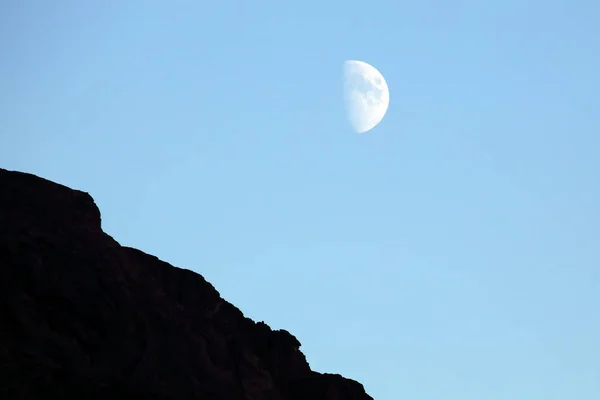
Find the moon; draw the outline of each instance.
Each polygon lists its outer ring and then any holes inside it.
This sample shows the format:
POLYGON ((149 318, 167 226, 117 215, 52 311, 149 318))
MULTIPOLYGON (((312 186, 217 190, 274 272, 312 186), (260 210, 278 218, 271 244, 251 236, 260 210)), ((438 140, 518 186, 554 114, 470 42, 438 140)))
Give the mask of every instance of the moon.
POLYGON ((389 90, 386 82, 383 76, 375 67, 362 61, 352 60, 347 60, 344 64, 344 92, 346 112, 353 129, 358 133, 363 133, 372 129, 381 122, 387 111, 389 104, 389 90))

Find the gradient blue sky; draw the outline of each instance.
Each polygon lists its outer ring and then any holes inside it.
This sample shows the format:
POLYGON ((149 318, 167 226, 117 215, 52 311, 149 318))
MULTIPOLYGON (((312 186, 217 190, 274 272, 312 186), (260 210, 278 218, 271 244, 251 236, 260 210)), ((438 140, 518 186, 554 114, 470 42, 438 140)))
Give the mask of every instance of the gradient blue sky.
POLYGON ((376 400, 583 400, 600 398, 600 167, 600 2, 595 0, 419 1, 164 1, 0 0, 0 167, 34 173, 92 194, 102 211, 104 229, 122 244, 137 247, 173 264, 199 272, 249 317, 295 333, 314 370, 340 373, 361 382, 376 400), (347 58, 373 63, 385 76, 391 91, 390 109, 381 124, 367 134, 355 135, 345 119, 342 96, 342 65, 347 58))

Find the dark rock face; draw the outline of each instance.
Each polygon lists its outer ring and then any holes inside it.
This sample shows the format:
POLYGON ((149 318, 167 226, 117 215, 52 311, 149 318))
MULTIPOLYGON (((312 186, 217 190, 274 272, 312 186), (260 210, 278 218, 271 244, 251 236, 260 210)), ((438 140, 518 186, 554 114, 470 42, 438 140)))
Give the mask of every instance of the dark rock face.
POLYGON ((249 320, 235 307, 221 298, 213 286, 196 273, 174 267, 138 250, 121 246, 101 229, 100 212, 89 195, 32 175, 0 169, 0 399, 188 399, 309 400, 370 400, 360 383, 337 376, 312 372, 299 348, 300 342, 287 331, 272 331, 266 324, 249 320))

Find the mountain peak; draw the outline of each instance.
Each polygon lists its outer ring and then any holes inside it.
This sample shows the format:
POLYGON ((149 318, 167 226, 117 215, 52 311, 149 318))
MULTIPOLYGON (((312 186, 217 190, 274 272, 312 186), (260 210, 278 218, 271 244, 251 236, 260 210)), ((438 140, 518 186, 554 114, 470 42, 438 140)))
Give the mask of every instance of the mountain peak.
POLYGON ((141 251, 120 245, 102 230, 100 212, 90 195, 30 174, 0 169, 0 353, 0 399, 41 398, 164 399, 341 400, 371 400, 360 383, 331 374, 313 372, 301 351, 298 339, 285 330, 274 331, 263 322, 255 322, 245 317, 241 311, 221 297, 216 289, 198 273, 173 266, 141 251))

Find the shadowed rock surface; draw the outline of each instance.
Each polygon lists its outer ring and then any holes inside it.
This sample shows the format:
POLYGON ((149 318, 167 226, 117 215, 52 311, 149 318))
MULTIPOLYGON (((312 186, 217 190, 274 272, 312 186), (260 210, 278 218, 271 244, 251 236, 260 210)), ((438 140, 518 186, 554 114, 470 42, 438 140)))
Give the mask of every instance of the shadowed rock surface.
POLYGON ((248 319, 235 307, 221 298, 213 286, 197 273, 175 267, 141 251, 121 246, 101 229, 100 213, 90 195, 29 174, 0 169, 0 399, 203 399, 296 400, 371 400, 360 383, 336 375, 313 372, 299 349, 300 342, 287 331, 273 331, 266 324, 248 319))

